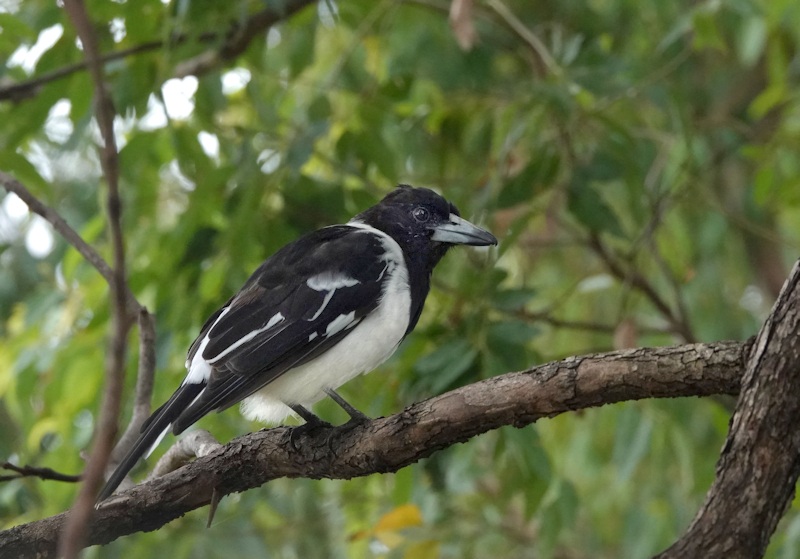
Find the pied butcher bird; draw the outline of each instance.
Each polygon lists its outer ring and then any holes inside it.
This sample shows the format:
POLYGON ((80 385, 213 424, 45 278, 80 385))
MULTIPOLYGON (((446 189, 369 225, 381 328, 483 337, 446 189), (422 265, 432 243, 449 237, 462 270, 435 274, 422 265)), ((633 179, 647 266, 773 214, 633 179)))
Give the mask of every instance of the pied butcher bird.
POLYGON ((418 322, 429 289, 432 270, 451 246, 460 244, 478 246, 497 245, 495 236, 461 218, 457 208, 432 190, 401 185, 372 207, 343 224, 326 227, 306 235, 278 250, 254 272, 241 289, 207 320, 188 352, 186 378, 170 399, 147 419, 137 441, 110 477, 97 500, 110 496, 141 457, 150 453, 169 431, 179 434, 213 410, 220 411, 240 402, 245 417, 277 424, 293 413, 312 425, 322 423, 307 407, 329 395, 355 420, 366 419, 334 390, 358 375, 369 372, 389 358, 418 322))

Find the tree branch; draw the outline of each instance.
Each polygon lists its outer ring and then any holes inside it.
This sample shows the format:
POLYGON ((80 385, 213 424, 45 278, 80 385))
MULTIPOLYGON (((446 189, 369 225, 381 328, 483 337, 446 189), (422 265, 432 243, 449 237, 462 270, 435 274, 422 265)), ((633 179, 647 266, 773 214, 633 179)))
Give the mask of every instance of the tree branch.
POLYGON ((682 538, 658 557, 662 559, 690 557, 721 557, 749 559, 763 556, 770 538, 793 497, 800 470, 800 398, 800 283, 800 260, 795 265, 753 347, 742 382, 742 390, 731 423, 730 431, 718 464, 716 479, 697 515, 682 538))
POLYGON ((602 242, 597 234, 593 234, 589 237, 588 245, 604 263, 613 276, 625 282, 645 295, 670 324, 674 332, 682 337, 686 342, 691 343, 695 342, 695 337, 685 317, 677 315, 649 282, 638 272, 634 270, 626 270, 602 242))
POLYGON ((176 441, 158 461, 147 477, 147 481, 163 476, 187 464, 192 459, 206 456, 219 449, 222 445, 206 430, 199 429, 191 431, 176 441))
POLYGON ((36 477, 43 480, 50 480, 76 483, 82 479, 82 475, 74 475, 64 474, 47 467, 36 467, 27 465, 23 466, 17 466, 9 462, 4 462, 0 468, 15 472, 15 474, 0 476, 0 482, 3 482, 26 477, 36 477))
MULTIPOLYGON (((77 232, 53 209, 42 202, 27 189, 23 184, 7 173, 0 171, 0 184, 6 190, 15 194, 28 206, 29 210, 41 216, 100 273, 110 285, 113 280, 114 273, 111 267, 95 249, 83 240, 77 232)), ((134 310, 142 307, 129 289, 126 294, 129 304, 134 310)))
POLYGON ((487 0, 488 6, 499 16, 502 23, 524 43, 530 50, 534 56, 535 63, 537 74, 540 78, 544 78, 549 74, 559 77, 563 76, 563 71, 544 43, 531 29, 518 19, 514 12, 507 7, 501 0, 487 0))
MULTIPOLYGON (((228 38, 220 48, 206 51, 180 64, 176 70, 176 78, 188 75, 201 75, 215 69, 221 64, 234 58, 243 52, 255 37, 276 23, 287 18, 306 6, 312 4, 316 0, 288 0, 282 9, 271 7, 256 13, 243 24, 234 23, 225 31, 203 33, 196 38, 199 43, 211 43, 219 41, 223 36, 228 38)), ((7 100, 17 102, 35 96, 43 86, 88 68, 86 60, 46 73, 29 80, 0 87, 0 101, 7 100)), ((177 45, 185 43, 189 38, 185 35, 173 35, 169 39, 149 41, 126 49, 101 55, 97 58, 102 65, 138 54, 160 49, 168 45, 177 45)))
POLYGON ((86 243, 74 229, 54 210, 40 201, 21 183, 7 173, 0 171, 0 182, 4 189, 17 195, 28 207, 31 211, 39 215, 52 225, 54 229, 72 245, 108 282, 112 282, 113 274, 112 269, 99 253, 86 243))
POLYGON ((139 337, 139 355, 137 376, 132 417, 125 430, 115 446, 108 464, 107 469, 113 469, 132 447, 139 435, 143 424, 150 414, 156 364, 155 345, 155 318, 144 308, 140 308, 138 317, 139 337))
MULTIPOLYGON (((566 359, 521 372, 494 377, 413 405, 398 414, 355 427, 324 428, 297 433, 293 443, 288 439, 289 428, 282 427, 246 435, 177 471, 114 496, 100 506, 89 529, 87 545, 105 544, 123 535, 155 529, 211 501, 213 493, 223 495, 253 488, 280 477, 295 477, 343 479, 395 471, 447 447, 503 425, 525 426, 543 417, 616 402, 646 398, 700 396, 737 393, 751 343, 721 342, 650 349, 641 349, 566 359)), ((0 532, 0 556, 53 558, 57 536, 65 520, 65 513, 0 532)))
POLYGON ((176 77, 184 77, 190 75, 198 76, 204 74, 237 57, 245 51, 254 38, 262 34, 275 24, 293 15, 317 0, 284 0, 278 7, 270 6, 252 15, 242 25, 235 25, 228 31, 225 43, 219 48, 210 49, 177 65, 175 73, 176 77))
POLYGON ((111 330, 109 350, 106 355, 105 376, 105 386, 99 419, 91 452, 84 475, 84 481, 63 530, 60 541, 60 555, 67 559, 72 559, 79 554, 93 509, 94 500, 114 445, 117 430, 122 391, 124 381, 127 346, 127 337, 131 324, 126 295, 129 291, 126 273, 124 242, 121 223, 122 213, 119 191, 119 160, 114 128, 115 110, 106 84, 103 63, 100 56, 98 41, 83 0, 64 0, 64 7, 76 30, 84 51, 88 68, 94 83, 95 116, 103 142, 100 158, 108 188, 107 201, 107 212, 113 258, 113 271, 110 284, 111 330))
MULTIPOLYGON (((85 70, 88 63, 84 60, 78 63, 66 66, 33 78, 29 80, 0 87, 0 101, 7 100, 18 102, 24 99, 33 97, 37 94, 41 87, 49 83, 69 76, 77 72, 85 70)), ((164 46, 164 42, 159 40, 148 42, 126 49, 106 54, 101 57, 102 63, 112 62, 132 55, 158 49, 164 46)))

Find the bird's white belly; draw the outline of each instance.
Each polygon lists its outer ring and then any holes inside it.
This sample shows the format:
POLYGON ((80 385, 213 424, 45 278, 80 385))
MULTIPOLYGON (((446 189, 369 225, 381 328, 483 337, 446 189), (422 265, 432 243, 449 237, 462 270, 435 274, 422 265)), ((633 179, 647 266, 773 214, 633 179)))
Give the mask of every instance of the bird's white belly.
POLYGON ((313 360, 284 374, 244 400, 241 406, 242 413, 249 419, 278 424, 294 412, 285 403, 310 406, 326 396, 324 388, 335 389, 358 375, 371 371, 391 356, 403 338, 408 326, 410 309, 410 297, 407 285, 407 276, 403 265, 396 270, 378 307, 329 350, 313 360))

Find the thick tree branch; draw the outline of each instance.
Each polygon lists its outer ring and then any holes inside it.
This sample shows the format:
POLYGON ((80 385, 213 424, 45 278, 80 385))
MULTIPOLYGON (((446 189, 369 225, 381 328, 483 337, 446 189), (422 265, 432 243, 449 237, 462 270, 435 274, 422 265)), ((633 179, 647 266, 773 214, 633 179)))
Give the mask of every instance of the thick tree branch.
MULTIPOLYGON (((589 407, 644 398, 700 396, 737 393, 751 343, 722 342, 650 349, 641 349, 565 359, 526 371, 491 378, 413 405, 398 414, 356 427, 325 428, 299 433, 291 444, 288 427, 266 430, 240 437, 215 452, 163 477, 135 487, 102 503, 89 530, 87 544, 103 544, 130 533, 154 530, 189 511, 209 504, 215 491, 221 495, 253 488, 280 477, 294 477, 347 479, 377 473, 394 472, 441 449, 504 425, 524 426, 539 419, 589 407)), ((54 557, 57 536, 66 516, 62 514, 0 532, 0 557, 54 557)))
POLYGON ((717 466, 717 475, 703 505, 684 536, 659 557, 663 559, 691 557, 720 557, 749 559, 763 556, 770 538, 793 497, 800 469, 800 347, 800 260, 795 265, 753 347, 742 382, 742 390, 731 423, 729 435, 717 466))

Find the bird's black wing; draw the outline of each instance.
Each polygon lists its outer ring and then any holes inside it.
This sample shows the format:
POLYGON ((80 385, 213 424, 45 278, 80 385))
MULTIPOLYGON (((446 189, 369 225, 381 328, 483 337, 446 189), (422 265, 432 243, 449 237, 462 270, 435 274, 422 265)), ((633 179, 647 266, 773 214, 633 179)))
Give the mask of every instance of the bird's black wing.
MULTIPOLYGON (((173 432, 177 434, 212 410, 220 410, 239 402, 287 371, 322 354, 347 334, 378 305, 389 268, 396 264, 388 258, 383 238, 370 231, 349 226, 332 226, 312 233, 285 247, 270 258, 254 273, 239 293, 198 339, 209 338, 202 349, 202 358, 213 366, 205 388, 194 403, 183 411, 173 422, 173 432)), ((201 351, 202 341, 193 347, 194 352, 201 351)), ((188 360, 195 359, 191 351, 188 360)))

